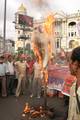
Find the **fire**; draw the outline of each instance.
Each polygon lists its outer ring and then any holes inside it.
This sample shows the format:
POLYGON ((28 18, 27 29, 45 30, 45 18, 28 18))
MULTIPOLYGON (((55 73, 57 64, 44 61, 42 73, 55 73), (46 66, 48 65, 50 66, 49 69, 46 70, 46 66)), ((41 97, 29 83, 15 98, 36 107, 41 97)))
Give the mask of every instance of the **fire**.
MULTIPOLYGON (((47 47, 48 45, 48 52, 49 56, 48 54, 48 61, 51 57, 52 55, 52 47, 50 39, 53 34, 53 24, 55 20, 54 16, 51 14, 49 15, 48 15, 45 21, 44 26, 44 34, 45 32, 48 40, 49 38, 48 42, 49 40, 47 47)), ((48 80, 48 70, 46 69, 42 71, 44 72, 44 77, 46 84, 48 80)))
POLYGON ((49 70, 45 69, 43 71, 45 83, 47 84, 48 80, 48 71, 49 70))
POLYGON ((24 113, 26 113, 30 112, 30 108, 27 102, 26 105, 24 109, 24 113))
POLYGON ((49 35, 51 35, 53 32, 53 24, 55 20, 53 15, 51 14, 49 15, 48 15, 45 21, 44 26, 44 31, 49 35))
MULTIPOLYGON (((41 65, 42 69, 41 69, 43 76, 44 74, 44 80, 47 84, 48 78, 48 73, 47 69, 43 68, 43 64, 42 56, 41 55, 38 48, 35 44, 33 44, 33 48, 35 56, 38 57, 38 63, 41 65)), ((49 43, 49 51, 50 51, 50 47, 51 48, 49 43)), ((50 53, 51 53, 52 52, 50 52, 50 53)))
POLYGON ((38 62, 41 66, 42 64, 42 60, 39 50, 35 44, 33 44, 33 48, 35 56, 38 57, 38 62))
POLYGON ((48 46, 47 44, 48 48, 48 52, 49 56, 48 59, 50 59, 52 55, 53 49, 54 48, 53 45, 54 31, 54 25, 55 19, 53 14, 49 14, 51 15, 48 15, 45 21, 44 26, 44 32, 46 36, 46 37, 48 40, 48 46))
POLYGON ((52 113, 49 111, 45 111, 47 110, 46 107, 47 104, 46 103, 47 103, 46 98, 47 88, 48 78, 48 74, 47 65, 50 58, 51 58, 52 52, 51 42, 50 39, 47 38, 50 36, 52 35, 52 30, 54 18, 52 15, 49 15, 46 20, 44 26, 45 30, 46 31, 44 32, 39 33, 41 32, 38 30, 39 31, 34 31, 32 38, 32 45, 35 56, 38 57, 38 62, 42 67, 41 71, 43 75, 44 83, 44 94, 45 102, 44 101, 45 105, 45 109, 42 108, 42 105, 39 109, 39 110, 34 109, 30 109, 29 104, 28 106, 28 102, 26 105, 24 111, 24 113, 30 113, 31 115, 31 117, 38 117, 36 116, 41 117, 39 116, 45 117, 46 113, 48 115, 52 113), (46 35, 45 37, 45 34, 45 33, 46 32, 46 35), (42 34, 43 36, 40 35, 42 34), (48 37, 47 37, 46 37, 47 35, 48 37), (34 112, 31 112, 32 111, 34 112))
POLYGON ((48 48, 49 54, 49 59, 50 59, 52 55, 52 51, 51 42, 49 40, 48 44, 48 48))
POLYGON ((51 38, 53 34, 53 29, 54 17, 51 13, 50 15, 48 15, 43 26, 44 31, 40 33, 41 32, 37 29, 38 30, 34 31, 33 37, 32 41, 33 39, 33 48, 35 56, 38 57, 38 62, 42 67, 42 71, 44 75, 45 82, 49 81, 48 80, 48 71, 46 69, 47 64, 49 59, 51 58, 52 54, 52 47, 51 43, 52 45, 51 40, 53 38, 51 38), (42 42, 41 43, 41 44, 38 43, 42 42))

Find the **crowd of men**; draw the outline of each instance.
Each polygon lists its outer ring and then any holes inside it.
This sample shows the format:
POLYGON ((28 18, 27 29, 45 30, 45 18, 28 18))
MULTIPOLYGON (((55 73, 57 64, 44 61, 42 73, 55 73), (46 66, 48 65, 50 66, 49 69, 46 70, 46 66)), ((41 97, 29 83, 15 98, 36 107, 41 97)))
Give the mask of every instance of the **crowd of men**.
MULTIPOLYGON (((1 55, 0 58, 0 75, 1 89, 2 97, 6 97, 13 94, 17 97, 20 96, 21 92, 23 94, 25 94, 27 88, 30 88, 29 89, 29 94, 31 97, 36 96, 39 98, 40 98, 41 88, 42 79, 41 72, 41 67, 39 63, 38 62, 38 58, 34 59, 33 58, 29 56, 30 57, 25 58, 24 55, 19 56, 19 60, 17 62, 16 60, 12 55, 8 55, 8 57, 6 57, 3 55, 1 55), (26 86, 27 83, 27 87, 26 86)), ((79 46, 72 51, 71 56, 68 62, 70 63, 68 63, 70 70, 71 74, 75 76, 76 78, 76 79, 72 86, 70 91, 69 104, 68 116, 68 120, 80 120, 80 46, 79 46)), ((62 64, 64 63, 62 62, 63 56, 61 60, 62 61, 58 61, 62 64)), ((53 61, 50 61, 50 65, 51 63, 53 61)), ((63 61, 65 62, 65 58, 63 61)))
MULTIPOLYGON (((37 57, 33 57, 29 55, 22 54, 14 56, 10 54, 3 54, 5 55, 0 55, 0 81, 1 85, 0 89, 2 94, 2 97, 6 97, 10 95, 15 95, 17 97, 21 95, 22 94, 26 94, 26 90, 27 90, 29 95, 31 96, 29 97, 38 96, 36 97, 40 98, 41 94, 42 85, 44 81, 42 77, 43 77, 42 72, 42 67, 39 63, 39 58, 37 57)), ((58 55, 57 59, 56 60, 53 54, 52 58, 48 61, 48 67, 51 64, 55 64, 57 62, 59 64, 66 64, 66 62, 65 55, 64 51, 61 53, 64 53, 64 54, 58 55)))
POLYGON ((41 67, 38 63, 38 59, 39 58, 35 59, 30 56, 27 56, 27 57, 23 54, 19 56, 18 55, 19 60, 16 60, 16 58, 10 54, 11 55, 7 55, 7 58, 5 55, 1 55, 0 58, 0 79, 1 87, 0 87, 1 89, 2 97, 6 97, 10 95, 15 95, 17 97, 21 95, 22 94, 26 94, 26 89, 28 89, 28 94, 32 97, 34 93, 34 96, 36 96, 40 98, 41 86, 41 76, 40 78, 41 67), (33 89, 36 88, 36 90, 33 89))

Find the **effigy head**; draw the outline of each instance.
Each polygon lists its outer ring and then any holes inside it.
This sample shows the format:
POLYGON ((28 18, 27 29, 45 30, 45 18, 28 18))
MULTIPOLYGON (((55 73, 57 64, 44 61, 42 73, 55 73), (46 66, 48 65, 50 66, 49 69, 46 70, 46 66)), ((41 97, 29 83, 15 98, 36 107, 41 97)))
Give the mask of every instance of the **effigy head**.
POLYGON ((32 37, 32 41, 34 53, 37 57, 40 57, 38 58, 42 60, 43 67, 45 68, 47 66, 48 60, 48 40, 47 40, 45 35, 43 34, 45 33, 41 33, 37 30, 34 30, 32 37))

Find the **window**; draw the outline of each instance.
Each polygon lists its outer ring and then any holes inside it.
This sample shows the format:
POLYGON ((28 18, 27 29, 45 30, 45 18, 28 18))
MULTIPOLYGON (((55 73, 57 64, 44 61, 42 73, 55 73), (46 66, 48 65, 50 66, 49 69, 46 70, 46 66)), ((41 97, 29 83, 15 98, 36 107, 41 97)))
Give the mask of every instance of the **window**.
POLYGON ((59 39, 57 39, 57 43, 56 44, 57 48, 59 48, 59 39))
POLYGON ((68 35, 69 35, 70 38, 70 31, 68 35))
POLYGON ((20 34, 20 31, 18 31, 18 34, 20 34))
POLYGON ((75 35, 76 37, 76 33, 75 31, 75 35))
POLYGON ((76 24, 77 23, 73 21, 69 23, 68 26, 75 26, 76 24))
POLYGON ((71 37, 75 36, 74 35, 73 31, 72 33, 71 31, 71 37))
POLYGON ((69 43, 69 48, 73 48, 74 44, 75 41, 73 40, 72 39, 69 43))

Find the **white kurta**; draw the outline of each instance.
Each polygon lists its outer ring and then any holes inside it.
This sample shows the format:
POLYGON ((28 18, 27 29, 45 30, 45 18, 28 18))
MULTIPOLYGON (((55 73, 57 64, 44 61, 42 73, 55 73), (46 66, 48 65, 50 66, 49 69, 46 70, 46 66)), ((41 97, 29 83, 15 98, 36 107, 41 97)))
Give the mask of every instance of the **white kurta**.
MULTIPOLYGON (((80 120, 80 113, 77 113, 78 106, 77 105, 76 93, 75 92, 76 87, 76 83, 74 83, 71 88, 70 95, 69 108, 68 115, 68 119, 66 120, 80 120)), ((78 96, 80 99, 80 86, 77 91, 78 96)))

